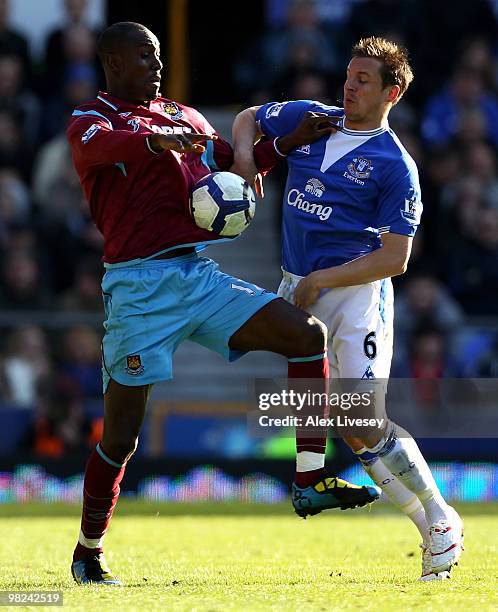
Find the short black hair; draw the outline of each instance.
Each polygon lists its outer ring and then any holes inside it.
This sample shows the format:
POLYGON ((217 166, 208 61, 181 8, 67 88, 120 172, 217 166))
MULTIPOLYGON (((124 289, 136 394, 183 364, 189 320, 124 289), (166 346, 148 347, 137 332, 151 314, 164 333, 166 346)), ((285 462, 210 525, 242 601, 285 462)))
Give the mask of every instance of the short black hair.
POLYGON ((123 44, 123 42, 131 38, 139 32, 149 32, 148 28, 142 24, 134 22, 127 21, 125 22, 118 22, 113 24, 103 31, 100 35, 97 42, 97 52, 102 62, 107 53, 117 52, 123 44))

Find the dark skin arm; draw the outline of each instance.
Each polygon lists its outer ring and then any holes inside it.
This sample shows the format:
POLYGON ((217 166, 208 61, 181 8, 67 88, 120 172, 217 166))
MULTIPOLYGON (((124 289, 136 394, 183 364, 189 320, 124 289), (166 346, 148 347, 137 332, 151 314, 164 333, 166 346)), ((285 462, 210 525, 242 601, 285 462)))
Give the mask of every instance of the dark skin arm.
POLYGON ((324 113, 320 113, 308 111, 301 121, 293 131, 285 136, 278 138, 276 143, 279 151, 284 155, 288 155, 293 149, 305 144, 310 144, 318 140, 324 136, 337 132, 337 125, 331 117, 324 113))
POLYGON ((214 135, 191 133, 193 134, 176 134, 168 135, 157 133, 147 136, 150 146, 155 152, 159 153, 165 150, 172 150, 181 153, 187 153, 192 152, 202 154, 205 150, 205 146, 199 143, 208 140, 216 140, 218 136, 214 135))

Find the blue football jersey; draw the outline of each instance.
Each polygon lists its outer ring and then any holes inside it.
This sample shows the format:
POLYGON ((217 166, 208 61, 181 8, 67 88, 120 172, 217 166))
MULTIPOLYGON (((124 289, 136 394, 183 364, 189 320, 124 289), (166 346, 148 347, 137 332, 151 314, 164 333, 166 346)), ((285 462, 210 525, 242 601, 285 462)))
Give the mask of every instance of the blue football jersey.
POLYGON ((341 126, 342 130, 293 150, 287 157, 289 170, 283 201, 283 226, 282 230, 283 268, 296 275, 305 276, 313 271, 343 264, 373 251, 381 247, 380 235, 386 231, 413 237, 419 224, 422 210, 421 196, 417 166, 392 130, 384 127, 368 131, 356 131, 343 128, 344 116, 343 109, 308 100, 300 100, 280 103, 269 103, 258 109, 256 117, 261 132, 270 138, 284 136, 296 127, 307 111, 321 112, 333 117, 341 126))

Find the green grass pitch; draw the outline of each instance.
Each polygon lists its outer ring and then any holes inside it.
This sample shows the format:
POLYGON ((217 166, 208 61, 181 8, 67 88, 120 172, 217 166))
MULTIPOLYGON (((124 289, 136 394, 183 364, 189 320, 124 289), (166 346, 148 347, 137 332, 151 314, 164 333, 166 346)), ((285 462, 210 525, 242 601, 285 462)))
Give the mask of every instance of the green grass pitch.
POLYGON ((498 504, 458 505, 465 520, 466 548, 460 565, 453 570, 451 580, 437 583, 419 583, 420 562, 417 532, 405 517, 389 511, 385 504, 348 512, 328 512, 304 521, 294 515, 289 506, 176 504, 140 503, 121 500, 107 539, 106 555, 111 568, 125 583, 125 587, 77 587, 69 573, 70 558, 79 524, 79 509, 73 506, 53 505, 0 505, 0 590, 63 590, 64 606, 82 610, 161 610, 236 611, 271 610, 328 610, 498 610, 497 580, 498 570, 498 504))

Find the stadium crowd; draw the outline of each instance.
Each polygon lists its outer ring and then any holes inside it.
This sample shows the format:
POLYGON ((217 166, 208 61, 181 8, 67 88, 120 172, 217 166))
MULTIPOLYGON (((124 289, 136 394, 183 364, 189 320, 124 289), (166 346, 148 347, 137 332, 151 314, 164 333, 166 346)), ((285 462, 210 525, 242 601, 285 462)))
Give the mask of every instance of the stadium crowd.
MULTIPOLYGON (((453 2, 455 9, 448 12, 447 3, 424 0, 267 0, 267 29, 234 59, 232 83, 242 105, 294 98, 312 98, 340 105, 342 73, 352 43, 362 36, 377 34, 405 43, 413 58, 415 82, 405 99, 391 112, 391 126, 419 165, 424 203, 422 228, 417 235, 408 274, 397 280, 394 376, 427 378, 498 375, 498 16, 498 1, 453 2)), ((100 396, 100 343, 102 308, 100 289, 102 239, 90 220, 65 138, 65 125, 74 106, 94 97, 103 79, 96 56, 96 32, 86 24, 86 0, 63 0, 66 16, 63 24, 47 36, 43 56, 35 61, 28 40, 10 25, 8 0, 0 0, 0 313, 2 332, 0 344, 0 406, 34 407, 37 417, 28 444, 39 453, 57 456, 66 450, 91 446, 98 437, 99 420, 87 418, 84 402, 100 396), (46 330, 37 314, 48 311, 72 314, 71 325, 46 330), (21 324, 15 323, 18 313, 30 313, 21 324), (94 316, 95 326, 87 324, 88 315, 94 316)), ((277 181, 285 175, 284 168, 275 173, 277 181)))

